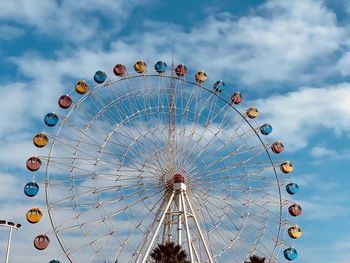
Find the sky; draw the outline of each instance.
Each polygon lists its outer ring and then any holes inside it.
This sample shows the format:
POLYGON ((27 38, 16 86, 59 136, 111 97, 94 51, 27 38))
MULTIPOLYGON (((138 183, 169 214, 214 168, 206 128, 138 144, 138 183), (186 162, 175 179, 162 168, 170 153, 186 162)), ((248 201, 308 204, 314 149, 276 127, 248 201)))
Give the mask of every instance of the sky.
MULTIPOLYGON (((18 262, 29 257, 34 262, 45 262, 47 255, 33 250, 31 241, 35 227, 25 223, 25 213, 30 205, 23 194, 23 185, 32 178, 25 168, 25 160, 33 154, 32 137, 37 131, 43 128, 42 117, 56 105, 58 97, 71 89, 72 83, 81 78, 91 79, 96 69, 111 69, 119 61, 130 67, 140 58, 151 63, 161 60, 169 61, 173 50, 174 59, 194 69, 202 68, 212 76, 225 80, 233 90, 238 87, 250 103, 260 109, 263 120, 267 120, 274 128, 273 138, 282 140, 286 148, 283 158, 290 159, 296 168, 290 177, 300 185, 301 190, 295 198, 303 207, 303 213, 298 222, 303 230, 303 236, 294 243, 300 254, 297 262, 350 262, 350 208, 348 204, 350 181, 347 171, 350 155, 350 3, 346 0, 306 0, 232 1, 204 0, 200 1, 122 0, 73 0, 13 0, 0 2, 0 92, 2 100, 0 106, 0 177, 2 181, 0 188, 0 218, 22 222, 24 227, 13 235, 12 262, 18 262)), ((5 251, 6 230, 0 229, 1 238, 0 253, 5 251)))

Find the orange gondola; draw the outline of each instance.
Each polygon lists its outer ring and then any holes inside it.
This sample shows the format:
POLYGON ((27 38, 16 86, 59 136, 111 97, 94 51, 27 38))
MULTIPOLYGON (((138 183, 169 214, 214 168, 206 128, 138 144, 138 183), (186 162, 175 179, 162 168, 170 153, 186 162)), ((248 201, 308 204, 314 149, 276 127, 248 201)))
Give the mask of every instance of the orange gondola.
POLYGON ((201 83, 205 82, 207 79, 207 74, 202 70, 198 71, 195 75, 195 78, 196 82, 201 83))
POLYGON ((134 65, 134 69, 137 73, 141 74, 146 72, 147 70, 147 66, 145 62, 141 60, 137 61, 134 65))
POLYGON ((248 118, 253 119, 259 116, 259 112, 257 108, 255 107, 251 107, 246 110, 246 114, 248 118))

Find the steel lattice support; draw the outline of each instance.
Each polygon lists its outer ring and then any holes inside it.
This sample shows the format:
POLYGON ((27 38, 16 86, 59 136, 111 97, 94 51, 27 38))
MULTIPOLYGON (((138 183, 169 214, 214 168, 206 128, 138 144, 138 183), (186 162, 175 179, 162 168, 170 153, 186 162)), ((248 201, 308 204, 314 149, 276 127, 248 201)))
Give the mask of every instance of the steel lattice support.
POLYGON ((162 242, 167 241, 174 241, 165 238, 173 235, 170 233, 175 233, 176 237, 174 239, 180 245, 186 244, 191 263, 195 263, 208 262, 213 263, 213 259, 197 218, 194 211, 187 193, 186 190, 186 184, 183 182, 177 183, 176 181, 173 185, 173 189, 169 198, 163 202, 158 213, 152 226, 155 227, 154 232, 152 228, 142 243, 141 250, 145 247, 147 248, 145 252, 139 250, 139 256, 135 262, 145 263, 148 259, 155 242, 160 237, 159 233, 162 226, 163 226, 162 242), (200 245, 205 249, 205 255, 200 255, 200 249, 199 245, 196 246, 192 237, 194 233, 199 237, 200 245), (194 227, 190 228, 191 222, 194 227), (185 236, 186 239, 182 238, 185 236), (184 230, 185 235, 183 233, 184 230))

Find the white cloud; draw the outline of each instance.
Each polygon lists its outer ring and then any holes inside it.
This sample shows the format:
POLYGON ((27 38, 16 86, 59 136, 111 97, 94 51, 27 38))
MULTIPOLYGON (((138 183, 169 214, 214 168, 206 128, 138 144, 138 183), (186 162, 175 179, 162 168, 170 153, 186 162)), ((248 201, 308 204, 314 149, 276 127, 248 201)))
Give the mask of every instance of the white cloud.
MULTIPOLYGON (((93 50, 83 49, 59 52, 55 59, 50 60, 30 55, 20 58, 19 68, 32 76, 46 65, 59 71, 54 71, 56 76, 65 73, 76 76, 91 68, 96 67, 102 64, 110 67, 120 59, 126 63, 133 63, 138 57, 154 63, 159 59, 170 59, 172 46, 177 61, 187 63, 195 69, 203 68, 207 70, 210 76, 225 77, 230 81, 237 80, 246 86, 253 86, 267 82, 276 83, 290 81, 294 83, 304 83, 310 81, 320 82, 334 73, 333 65, 329 58, 341 49, 341 45, 347 38, 345 29, 337 25, 337 20, 335 14, 324 6, 321 1, 309 0, 305 1, 299 0, 292 3, 284 1, 270 1, 261 7, 256 14, 238 19, 229 14, 221 14, 217 17, 210 17, 198 26, 193 27, 186 31, 182 28, 169 23, 157 23, 146 20, 144 33, 135 33, 126 38, 122 38, 117 41, 110 39, 110 50, 104 50, 95 45, 93 50), (31 69, 29 73, 25 71, 31 69)), ((78 39, 83 40, 90 38, 95 32, 100 37, 106 32, 98 27, 98 22, 93 19, 85 20, 86 15, 94 10, 109 19, 124 18, 128 10, 139 3, 135 0, 125 12, 119 18, 122 2, 116 5, 110 1, 100 0, 99 5, 77 1, 63 1, 59 9, 56 2, 41 1, 36 8, 28 4, 24 4, 23 12, 29 14, 23 20, 28 20, 41 29, 53 32, 61 32, 74 40, 78 39), (35 12, 43 5, 42 10, 39 15, 35 12), (54 12, 55 8, 61 11, 54 12)), ((13 9, 0 13, 7 18, 13 9)), ((99 38, 94 38, 92 43, 97 42, 99 38)))
POLYGON ((25 32, 24 31, 24 30, 18 27, 4 24, 2 25, 0 25, 0 33, 1 31, 0 37, 0 41, 5 41, 10 40, 23 36, 25 32))
POLYGON ((350 99, 350 85, 346 83, 337 85, 324 87, 325 88, 302 88, 298 91, 294 91, 281 95, 273 95, 269 98, 256 100, 254 103, 261 111, 262 118, 270 123, 278 133, 278 137, 282 139, 289 150, 297 150, 306 147, 311 136, 320 132, 331 131, 338 135, 350 132, 350 124, 348 121, 350 117, 350 108, 347 106, 350 99))
POLYGON ((30 156, 34 154, 36 150, 32 143, 33 136, 43 128, 43 118, 48 111, 54 111, 57 107, 57 100, 62 91, 59 84, 52 80, 45 82, 39 80, 27 83, 17 82, 10 84, 4 84, 0 90, 1 101, 0 106, 0 124, 1 122, 0 130, 1 144, 0 161, 4 167, 14 167, 19 166, 25 168, 25 160, 30 156))
POLYGON ((321 146, 317 146, 312 148, 310 153, 311 155, 312 156, 316 158, 323 157, 335 157, 337 155, 335 150, 325 148, 321 146))
POLYGON ((18 200, 21 193, 22 192, 18 192, 18 195, 13 194, 13 190, 16 189, 16 190, 21 188, 23 189, 22 183, 23 183, 20 179, 12 175, 8 174, 0 173, 0 177, 2 182, 2 185, 4 185, 7 187, 1 188, 0 194, 0 198, 3 202, 4 201, 18 200))
MULTIPOLYGON (((269 16, 248 16, 236 20, 228 14, 221 21, 212 17, 199 27, 194 27, 189 33, 183 32, 181 28, 173 25, 161 28, 161 24, 148 23, 146 33, 133 35, 128 38, 112 42, 109 51, 98 47, 93 50, 83 48, 71 51, 63 50, 58 52, 55 58, 48 59, 38 55, 28 54, 22 57, 12 58, 13 62, 18 65, 19 72, 33 80, 26 83, 7 84, 1 92, 4 103, 0 107, 2 113, 0 133, 3 137, 4 161, 14 164, 20 160, 23 167, 23 158, 30 153, 29 143, 32 135, 27 132, 33 120, 41 119, 47 111, 55 109, 58 96, 69 86, 73 89, 72 79, 83 78, 91 79, 96 69, 105 69, 110 76, 115 63, 125 63, 130 70, 137 59, 144 58, 151 68, 153 63, 159 59, 170 60, 170 48, 173 43, 176 58, 180 61, 184 61, 194 68, 208 67, 210 76, 221 76, 226 71, 241 72, 242 82, 252 84, 261 81, 281 81, 294 80, 298 82, 298 73, 303 80, 304 70, 300 65, 312 64, 320 57, 327 58, 329 54, 337 50, 344 32, 342 28, 337 27, 335 15, 324 7, 320 1, 298 1, 292 5, 282 1, 270 1, 260 9, 268 12, 269 16), (16 154, 26 139, 28 143, 21 155, 16 154), (288 53, 282 53, 286 46, 288 46, 288 53), (311 10, 306 16, 304 10, 311 10)), ((320 129, 329 129, 338 134, 349 131, 348 119, 350 114, 347 104, 350 90, 348 84, 333 86, 326 86, 322 88, 307 88, 281 95, 274 95, 252 102, 258 106, 263 118, 272 125, 289 150, 297 150, 307 146, 309 138, 320 129)), ((317 155, 320 149, 315 148, 312 153, 317 155)), ((48 5, 40 2, 37 6, 44 5, 48 5)), ((25 6, 23 10, 32 10, 25 6)), ((32 15, 32 11, 25 11, 32 15)))
MULTIPOLYGON (((350 74, 350 69, 349 71, 350 65, 350 52, 348 51, 343 54, 337 63, 335 67, 340 73, 343 76, 349 76, 350 74)), ((350 45, 350 43, 347 44, 350 45)))
POLYGON ((80 42, 95 38, 95 40, 99 40, 109 36, 112 32, 117 32, 122 29, 124 22, 130 18, 129 14, 136 6, 148 4, 148 1, 134 0, 121 0, 117 1, 103 0, 80 0, 74 1, 64 0, 60 1, 52 0, 38 0, 34 3, 26 0, 15 0, 11 1, 1 1, 0 6, 0 19, 17 23, 18 24, 32 27, 41 33, 56 37, 62 38, 66 41, 73 42, 80 42), (107 28, 103 24, 104 19, 111 22, 111 26, 107 28))
POLYGON ((339 262, 348 262, 350 257, 350 251, 349 253, 350 247, 350 241, 347 237, 346 239, 339 240, 333 244, 332 244, 331 248, 334 252, 334 261, 339 262))
POLYGON ((333 73, 330 69, 331 65, 330 56, 340 50, 342 42, 346 39, 345 30, 337 24, 337 20, 335 14, 324 6, 321 1, 310 1, 270 1, 265 5, 263 5, 257 15, 242 17, 238 20, 228 14, 220 14, 220 18, 210 17, 198 27, 194 27, 188 33, 176 28, 169 28, 146 34, 148 40, 141 47, 152 48, 153 45, 158 48, 168 42, 170 46, 174 46, 176 56, 197 67, 203 67, 212 75, 226 74, 226 78, 237 79, 245 85, 251 86, 265 82, 280 82, 293 81, 293 83, 304 83, 308 81, 319 81, 333 73))

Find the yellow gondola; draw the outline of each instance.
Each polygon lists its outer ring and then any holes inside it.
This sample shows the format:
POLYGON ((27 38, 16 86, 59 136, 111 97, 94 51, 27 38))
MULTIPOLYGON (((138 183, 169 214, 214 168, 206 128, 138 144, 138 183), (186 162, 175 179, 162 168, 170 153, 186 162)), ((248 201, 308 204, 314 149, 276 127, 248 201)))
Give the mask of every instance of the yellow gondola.
POLYGON ((28 222, 33 224, 38 223, 41 219, 43 215, 39 208, 33 208, 29 210, 26 215, 26 218, 28 222))
POLYGON ((45 147, 46 146, 48 142, 48 138, 46 134, 47 133, 41 132, 39 133, 37 133, 33 138, 33 142, 36 147, 41 148, 45 147))
POLYGON ((88 90, 88 84, 83 80, 81 80, 77 82, 75 86, 75 89, 77 93, 83 95, 81 94, 85 94, 88 90))
POLYGON ((289 237, 294 238, 292 239, 296 239, 302 236, 302 232, 301 228, 297 225, 294 225, 288 229, 288 233, 289 237))
POLYGON ((283 173, 287 174, 293 171, 293 166, 291 162, 290 161, 286 161, 280 165, 280 169, 283 173))

